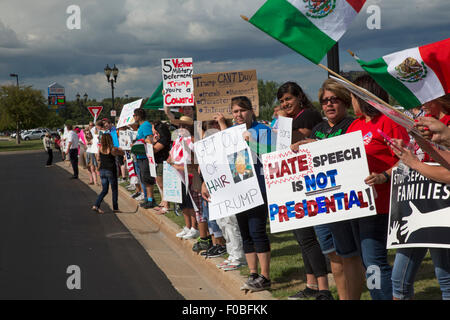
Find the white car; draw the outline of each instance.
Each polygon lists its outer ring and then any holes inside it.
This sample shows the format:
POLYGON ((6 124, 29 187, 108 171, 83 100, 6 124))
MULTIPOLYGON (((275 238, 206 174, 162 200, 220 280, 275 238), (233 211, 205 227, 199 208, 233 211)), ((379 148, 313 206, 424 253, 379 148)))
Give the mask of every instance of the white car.
POLYGON ((21 138, 26 141, 31 140, 43 139, 45 135, 46 131, 41 129, 35 129, 33 130, 29 130, 28 132, 21 134, 21 138))

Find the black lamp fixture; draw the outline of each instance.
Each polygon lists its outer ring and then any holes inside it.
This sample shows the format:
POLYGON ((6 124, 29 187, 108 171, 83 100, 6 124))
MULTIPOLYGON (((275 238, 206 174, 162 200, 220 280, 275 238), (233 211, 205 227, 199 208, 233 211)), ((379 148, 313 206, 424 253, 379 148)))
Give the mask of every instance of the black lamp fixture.
POLYGON ((10 76, 11 77, 15 77, 16 78, 16 82, 18 88, 19 86, 18 74, 11 73, 10 76))
POLYGON ((77 101, 79 105, 80 108, 82 108, 87 101, 88 97, 88 95, 86 92, 83 96, 83 99, 81 99, 81 96, 78 92, 76 95, 77 101))
POLYGON ((114 68, 110 68, 108 64, 107 65, 104 69, 104 72, 106 76, 107 80, 107 82, 111 83, 112 97, 112 110, 114 110, 114 84, 117 80, 117 78, 119 71, 119 70, 114 63, 114 68), (112 78, 111 76, 112 74, 112 78))

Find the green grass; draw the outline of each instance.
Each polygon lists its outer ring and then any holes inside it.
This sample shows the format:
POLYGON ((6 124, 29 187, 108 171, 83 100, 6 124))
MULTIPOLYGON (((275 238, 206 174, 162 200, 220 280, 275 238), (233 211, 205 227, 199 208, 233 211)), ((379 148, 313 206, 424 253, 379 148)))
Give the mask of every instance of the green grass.
POLYGON ((16 144, 15 140, 9 139, 11 140, 0 140, 0 152, 20 151, 29 150, 37 150, 44 149, 43 144, 41 140, 35 140, 25 141, 21 140, 20 144, 16 144))
MULTIPOLYGON (((270 274, 272 282, 272 287, 271 292, 274 298, 279 299, 287 299, 287 297, 305 288, 306 284, 306 278, 304 266, 299 246, 291 231, 279 233, 271 234, 268 224, 267 230, 271 244, 271 257, 270 274)), ((441 292, 434 273, 434 267, 429 252, 423 261, 416 277, 415 286, 415 300, 441 300, 441 292)), ((165 215, 182 228, 184 224, 183 216, 178 216, 174 213, 173 208, 174 204, 171 204, 171 210, 165 215)), ((388 259, 391 265, 393 265, 395 254, 395 250, 388 250, 388 259)), ((369 292, 366 288, 362 293, 361 300, 371 300, 369 292)), ((161 197, 157 188, 155 187, 154 197, 159 204, 161 197)), ((240 269, 241 275, 245 276, 249 275, 248 267, 244 267, 240 269)), ((335 286, 330 286, 330 289, 335 299, 338 299, 337 291, 335 286)), ((123 182, 122 186, 128 185, 123 182)))

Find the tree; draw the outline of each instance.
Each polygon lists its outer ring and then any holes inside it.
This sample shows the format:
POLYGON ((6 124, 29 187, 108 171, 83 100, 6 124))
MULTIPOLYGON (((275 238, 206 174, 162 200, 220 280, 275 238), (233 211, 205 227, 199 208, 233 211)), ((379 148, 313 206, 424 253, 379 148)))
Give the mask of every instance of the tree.
POLYGON ((263 120, 271 120, 272 116, 277 97, 277 92, 280 85, 276 82, 272 81, 265 81, 260 79, 258 82, 258 88, 259 104, 260 110, 258 119, 263 120))
POLYGON ((41 126, 44 124, 50 112, 46 104, 46 100, 40 90, 34 90, 31 86, 19 87, 12 85, 0 87, 0 130, 15 129, 16 131, 16 141, 18 145, 20 142, 20 130, 25 129, 29 129, 41 126))

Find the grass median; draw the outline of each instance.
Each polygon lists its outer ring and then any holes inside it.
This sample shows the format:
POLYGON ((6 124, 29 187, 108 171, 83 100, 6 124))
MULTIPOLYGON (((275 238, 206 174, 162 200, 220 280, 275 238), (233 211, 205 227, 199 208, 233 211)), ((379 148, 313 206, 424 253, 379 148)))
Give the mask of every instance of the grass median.
MULTIPOLYGON (((271 244, 271 259, 270 272, 272 284, 271 292, 274 298, 283 300, 305 288, 306 284, 306 276, 300 248, 291 231, 272 234, 267 224, 267 230, 271 244)), ((429 251, 422 263, 416 278, 415 285, 415 300, 441 300, 441 292, 435 276, 433 263, 429 253, 429 251)), ((175 212, 173 203, 170 203, 170 210, 164 215, 182 228, 184 225, 184 219, 180 211, 178 216, 175 212)), ((388 250, 388 257, 390 264, 393 265, 396 250, 388 250)), ((154 196, 156 203, 160 203, 161 197, 158 188, 155 187, 154 196)), ((369 292, 366 287, 360 300, 371 300, 369 292)), ((330 289, 335 299, 339 299, 335 285, 330 285, 330 289)), ((243 267, 240 269, 241 275, 248 276, 249 272, 248 267, 243 267)), ((129 183, 122 183, 121 186, 126 187, 129 183)))
POLYGON ((16 144, 16 140, 14 139, 11 139, 7 140, 0 140, 0 152, 7 152, 22 151, 35 150, 39 150, 44 149, 42 140, 33 140, 27 141, 21 140, 20 144, 16 144))

